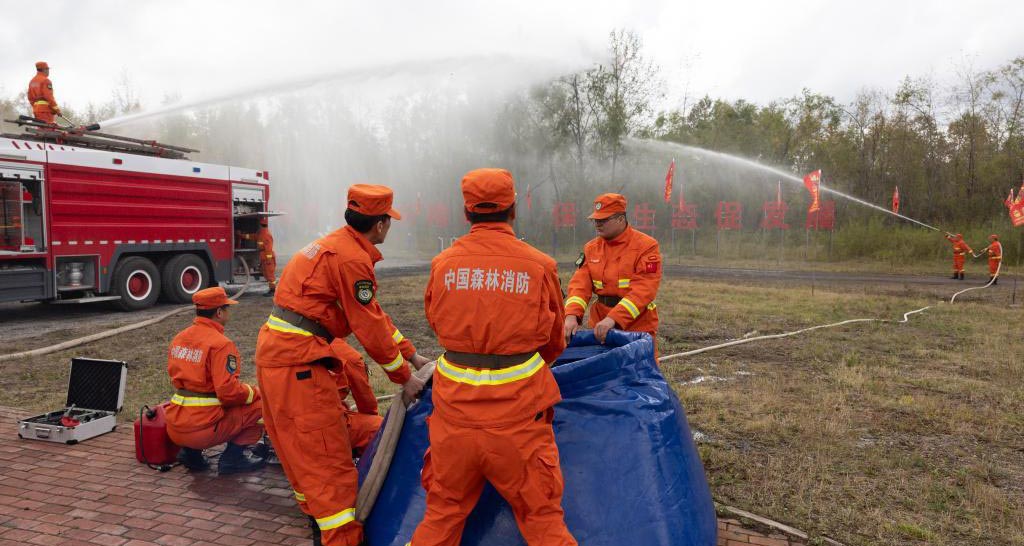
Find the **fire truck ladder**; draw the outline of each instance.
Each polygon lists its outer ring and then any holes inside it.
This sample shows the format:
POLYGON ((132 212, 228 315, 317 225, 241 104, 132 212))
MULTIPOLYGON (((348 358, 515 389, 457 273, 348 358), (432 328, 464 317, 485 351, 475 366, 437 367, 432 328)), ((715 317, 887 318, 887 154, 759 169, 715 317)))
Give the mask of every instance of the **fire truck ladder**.
POLYGON ((35 118, 23 115, 16 119, 8 119, 4 121, 23 127, 25 132, 21 134, 13 134, 5 133, 0 136, 7 138, 79 147, 100 150, 177 159, 184 159, 188 153, 195 153, 200 150, 160 143, 154 140, 145 140, 99 132, 100 124, 75 127, 46 123, 35 118))

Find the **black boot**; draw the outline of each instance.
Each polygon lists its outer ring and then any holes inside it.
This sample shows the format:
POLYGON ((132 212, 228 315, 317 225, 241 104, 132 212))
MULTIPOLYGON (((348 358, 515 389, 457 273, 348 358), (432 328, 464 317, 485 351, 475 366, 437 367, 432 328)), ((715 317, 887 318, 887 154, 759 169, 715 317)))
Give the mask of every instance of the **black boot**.
POLYGON ((224 475, 257 470, 265 466, 266 461, 247 452, 243 447, 228 441, 223 453, 221 455, 218 464, 218 474, 224 475))
POLYGON ((959 278, 958 273, 959 272, 954 271, 952 275, 951 279, 956 280, 959 278))
POLYGON ((276 291, 276 287, 272 286, 268 289, 268 291, 263 294, 263 297, 272 297, 274 296, 276 291))
POLYGON ((321 532, 317 523, 313 516, 308 516, 310 527, 312 532, 312 536, 313 546, 322 546, 321 536, 321 532))
POLYGON ((959 271, 959 280, 965 280, 965 274, 962 270, 960 273, 959 271))
POLYGON ((203 454, 202 450, 183 447, 177 457, 177 461, 190 472, 199 472, 207 470, 210 466, 208 461, 203 454))
POLYGON ((998 283, 998 277, 994 277, 992 280, 992 284, 995 285, 999 284, 998 283))
POLYGON ((276 455, 270 440, 268 436, 264 436, 263 441, 254 445, 251 450, 252 454, 257 457, 264 459, 268 465, 279 465, 280 461, 276 455))

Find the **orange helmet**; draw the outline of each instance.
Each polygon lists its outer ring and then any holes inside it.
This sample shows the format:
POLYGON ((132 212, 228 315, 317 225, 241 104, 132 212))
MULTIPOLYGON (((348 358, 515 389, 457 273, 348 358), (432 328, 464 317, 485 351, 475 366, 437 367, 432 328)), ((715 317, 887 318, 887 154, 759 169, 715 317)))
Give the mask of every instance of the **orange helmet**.
POLYGON ((989 240, 994 240, 992 241, 998 240, 998 235, 996 234, 992 234, 989 236, 989 240))
POLYGON ((44 61, 39 61, 35 63, 36 70, 38 71, 50 68, 49 67, 48 64, 44 61))

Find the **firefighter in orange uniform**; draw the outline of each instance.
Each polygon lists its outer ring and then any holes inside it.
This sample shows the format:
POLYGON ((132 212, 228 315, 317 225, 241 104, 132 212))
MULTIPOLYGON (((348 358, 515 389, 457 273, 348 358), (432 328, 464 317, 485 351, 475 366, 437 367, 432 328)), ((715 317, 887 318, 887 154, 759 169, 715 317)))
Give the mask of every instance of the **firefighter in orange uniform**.
POLYGON ((340 398, 344 401, 351 394, 356 406, 356 411, 345 408, 348 430, 354 452, 358 454, 362 453, 376 434, 384 419, 379 414, 378 402, 369 381, 369 371, 362 356, 352 346, 342 339, 334 339, 330 345, 341 364, 340 373, 336 371, 331 372, 337 384, 340 398))
POLYGON ((192 298, 196 308, 196 316, 192 325, 178 334, 170 344, 168 356, 168 373, 176 390, 167 413, 168 433, 174 443, 183 447, 182 463, 191 470, 203 470, 207 465, 201 450, 228 442, 217 464, 219 473, 224 474, 254 470, 262 467, 266 461, 247 452, 243 447, 255 445, 263 436, 260 391, 256 388, 239 380, 241 361, 236 345, 223 334, 230 316, 228 308, 238 302, 228 298, 223 288, 215 287, 196 292, 192 298))
POLYGON ((988 263, 990 275, 990 280, 993 285, 997 284, 1003 252, 1002 246, 996 234, 990 234, 989 239, 990 243, 985 250, 988 256, 988 263))
POLYGON ((612 328, 649 333, 657 348, 656 337, 659 321, 655 300, 662 276, 662 259, 657 241, 652 237, 630 227, 626 217, 627 201, 621 194, 607 193, 597 197, 594 202, 594 211, 588 218, 593 220, 598 236, 586 244, 576 263, 577 269, 570 281, 565 307, 564 335, 567 341, 576 332, 592 296, 597 295, 597 301, 591 306, 589 324, 593 328, 597 340, 603 343, 607 332, 612 328))
POLYGON ((276 254, 273 247, 274 240, 268 226, 268 218, 260 217, 260 227, 256 233, 245 233, 237 232, 238 239, 256 241, 262 275, 267 280, 269 290, 263 295, 266 297, 271 297, 275 294, 276 286, 275 276, 276 268, 276 254))
POLYGON ((377 301, 374 264, 383 257, 375 245, 383 244, 393 220, 402 218, 392 207, 393 192, 385 186, 359 184, 349 187, 345 226, 305 246, 288 262, 278 284, 272 312, 259 332, 255 357, 267 431, 301 508, 310 518, 315 540, 326 546, 355 546, 363 539, 362 525, 354 520, 358 481, 352 458, 353 440, 346 425, 351 419, 338 393, 338 373, 344 374, 331 342, 353 333, 373 360, 382 366, 392 382, 403 385, 403 399, 411 400, 422 390, 423 382, 412 376, 409 363, 418 368, 429 361, 416 353, 414 345, 402 336, 377 301))
POLYGON ((52 83, 49 78, 49 68, 46 62, 40 61, 35 64, 37 72, 30 82, 28 88, 27 97, 33 113, 33 117, 47 123, 54 123, 55 116, 62 113, 54 97, 52 83))
POLYGON ((951 242, 953 251, 953 272, 952 279, 964 280, 964 269, 965 257, 967 253, 974 253, 970 246, 964 240, 962 234, 956 234, 946 233, 945 238, 951 242))
POLYGON ((434 411, 429 420, 430 447, 425 457, 422 482, 427 494, 425 515, 409 543, 415 546, 458 546, 468 515, 481 495, 485 482, 490 482, 511 506, 522 535, 529 546, 560 546, 577 544, 565 525, 561 504, 563 481, 553 429, 553 407, 562 398, 549 366, 565 348, 561 294, 555 260, 517 239, 510 224, 515 217, 513 176, 504 169, 479 169, 466 174, 462 181, 466 217, 472 225, 469 233, 433 259, 424 302, 427 319, 446 351, 438 361, 433 380, 434 411))
POLYGON ((344 340, 335 339, 332 343, 332 348, 342 363, 343 379, 339 379, 339 391, 344 399, 351 394, 358 413, 370 415, 378 415, 379 409, 378 403, 369 379, 369 370, 361 354, 344 340))

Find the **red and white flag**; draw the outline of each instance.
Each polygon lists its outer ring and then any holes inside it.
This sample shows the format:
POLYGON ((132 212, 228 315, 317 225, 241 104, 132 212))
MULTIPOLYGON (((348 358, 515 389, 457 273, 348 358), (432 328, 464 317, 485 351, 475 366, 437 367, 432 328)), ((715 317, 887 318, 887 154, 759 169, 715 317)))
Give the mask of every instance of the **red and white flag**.
POLYGON ((810 194, 812 201, 808 210, 809 213, 818 211, 820 207, 819 192, 821 175, 821 171, 820 169, 807 174, 803 179, 803 183, 810 194))
POLYGON ((894 186, 894 192, 892 198, 892 211, 895 215, 899 213, 900 201, 900 196, 898 186, 894 186))
POLYGON ((666 203, 671 203, 671 198, 673 182, 675 171, 675 159, 673 158, 670 164, 665 178, 664 199, 666 203))

